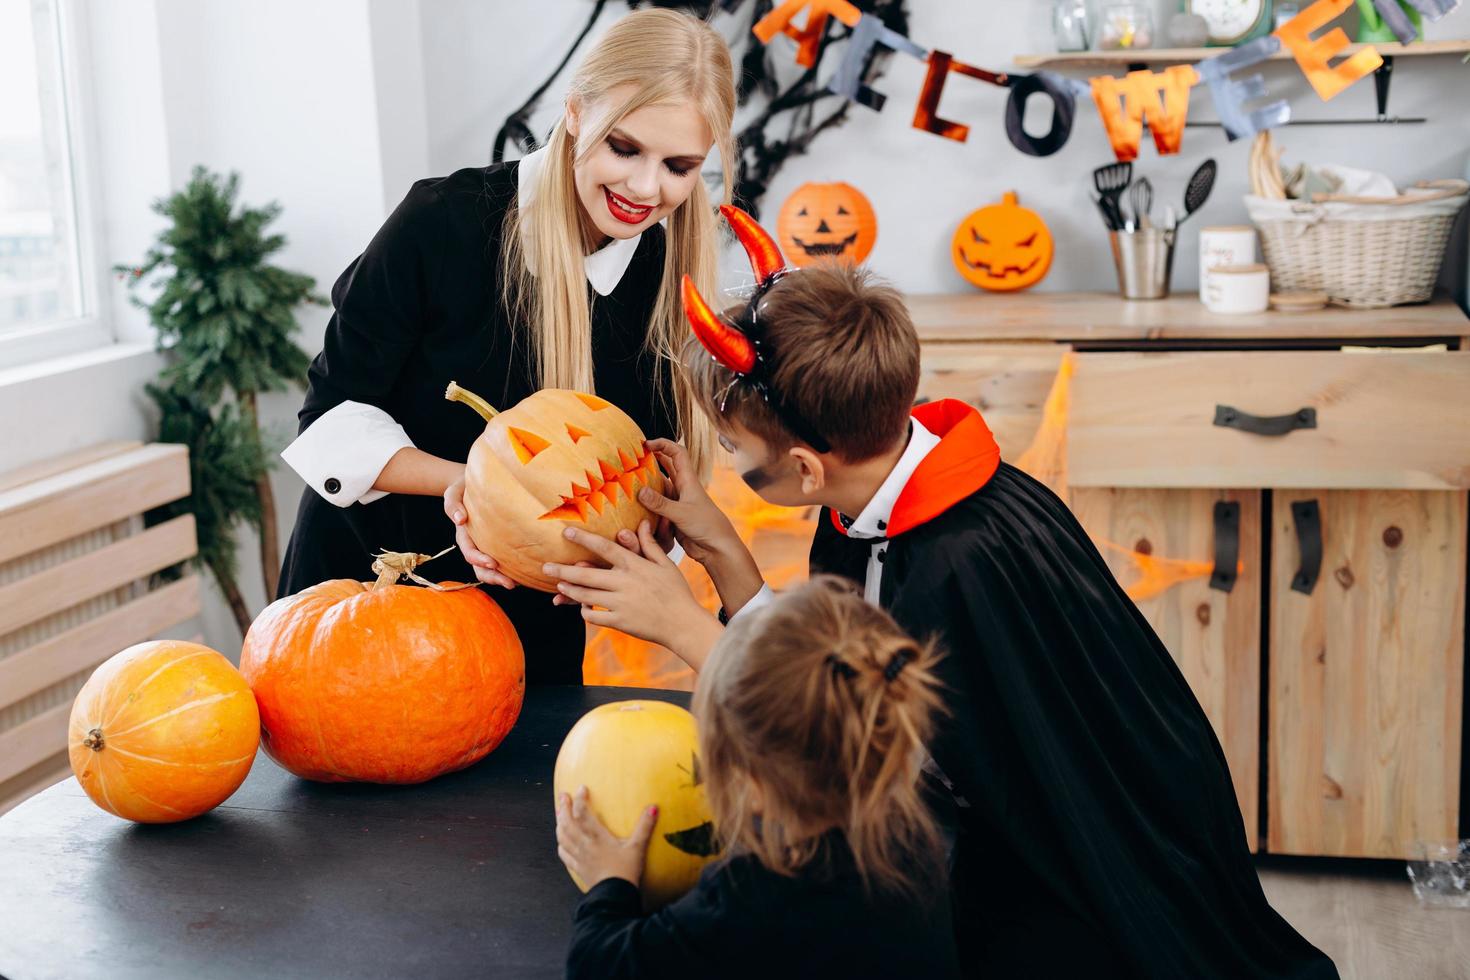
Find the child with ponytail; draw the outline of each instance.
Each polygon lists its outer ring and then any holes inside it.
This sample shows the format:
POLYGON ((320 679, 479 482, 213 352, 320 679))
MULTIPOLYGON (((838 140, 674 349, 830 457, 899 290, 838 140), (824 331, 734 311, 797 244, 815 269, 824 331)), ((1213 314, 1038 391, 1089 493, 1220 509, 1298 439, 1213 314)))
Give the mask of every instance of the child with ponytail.
POLYGON ((561 859, 591 888, 577 907, 568 977, 840 977, 955 976, 957 967, 945 895, 940 834, 919 793, 919 771, 940 702, 933 647, 910 639, 882 610, 864 601, 841 579, 820 577, 740 619, 726 631, 700 677, 694 698, 704 779, 725 855, 705 871, 694 891, 654 914, 642 916, 637 885, 655 815, 651 809, 629 839, 617 839, 596 819, 585 789, 557 800, 557 837, 561 859))

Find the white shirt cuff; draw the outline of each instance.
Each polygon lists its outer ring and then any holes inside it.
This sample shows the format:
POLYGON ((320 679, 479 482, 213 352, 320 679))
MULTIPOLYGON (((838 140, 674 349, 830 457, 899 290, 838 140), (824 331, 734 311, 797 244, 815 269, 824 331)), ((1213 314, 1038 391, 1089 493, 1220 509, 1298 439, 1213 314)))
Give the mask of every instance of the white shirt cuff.
POLYGON ((680 563, 686 556, 686 552, 676 540, 668 553, 669 559, 676 565, 680 563))
POLYGON ((373 489, 373 485, 388 462, 399 450, 414 446, 402 427, 380 408, 359 402, 345 401, 320 416, 281 453, 281 458, 317 493, 336 506, 347 507, 355 503, 367 504, 386 496, 388 492, 373 489))
POLYGON ((776 594, 768 584, 763 584, 760 590, 735 613, 727 618, 731 622, 753 610, 763 607, 774 601, 776 594))

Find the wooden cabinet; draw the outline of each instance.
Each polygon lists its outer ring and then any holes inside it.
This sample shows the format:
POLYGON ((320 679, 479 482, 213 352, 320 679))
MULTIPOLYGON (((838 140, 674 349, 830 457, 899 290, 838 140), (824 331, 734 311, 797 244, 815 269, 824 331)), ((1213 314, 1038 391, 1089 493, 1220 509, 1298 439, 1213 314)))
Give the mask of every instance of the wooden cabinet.
POLYGON ((1271 852, 1401 858, 1411 854, 1415 841, 1457 838, 1462 710, 1466 566, 1466 495, 1454 492, 1295 490, 1275 493, 1271 525, 1272 575, 1269 646, 1268 842, 1271 852), (1318 551, 1314 527, 1320 528, 1320 566, 1309 591, 1298 576, 1309 577, 1318 551))
POLYGON ((1285 854, 1406 858, 1417 841, 1461 836, 1460 791, 1470 435, 1470 323, 1449 303, 1381 311, 1330 310, 1298 316, 1213 317, 1191 298, 1126 303, 1109 296, 1037 295, 1010 297, 915 297, 910 302, 924 345, 921 397, 963 397, 984 411, 1008 460, 1016 461, 1041 426, 1042 408, 1064 353, 1075 352, 1062 440, 1070 505, 1172 654, 1205 709, 1226 752, 1252 847, 1285 854), (1229 592, 1211 586, 1218 504, 1236 505, 1239 573, 1229 592), (1138 555, 1164 560, 1174 584, 1153 591, 1138 555), (1301 579, 1316 568, 1311 589, 1301 579))

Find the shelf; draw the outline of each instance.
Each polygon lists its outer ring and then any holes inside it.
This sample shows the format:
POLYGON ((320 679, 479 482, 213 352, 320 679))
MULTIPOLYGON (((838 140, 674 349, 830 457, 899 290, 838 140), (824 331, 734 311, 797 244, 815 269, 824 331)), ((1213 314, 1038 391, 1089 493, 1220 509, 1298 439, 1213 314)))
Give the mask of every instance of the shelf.
POLYGON ((1389 338, 1470 339, 1470 321, 1453 302, 1441 297, 1427 304, 1368 310, 1332 308, 1303 313, 1270 312, 1235 316, 1208 313, 1193 291, 1186 290, 1166 299, 1150 301, 1123 301, 1114 293, 971 293, 909 296, 905 299, 922 342, 953 342, 1206 340, 1215 341, 1314 339, 1385 339, 1389 338))
MULTIPOLYGON (((1061 69, 1072 68, 1123 68, 1131 64, 1174 64, 1198 62, 1227 51, 1230 47, 1206 47, 1202 48, 1156 48, 1017 55, 1013 60, 1016 67, 1061 69)), ((1397 43, 1377 43, 1373 45, 1383 57, 1470 54, 1470 39, 1421 41, 1406 45, 1397 43)), ((1289 60, 1292 54, 1284 49, 1271 56, 1271 60, 1289 60)), ((1352 44, 1343 51, 1344 57, 1370 45, 1352 44)))

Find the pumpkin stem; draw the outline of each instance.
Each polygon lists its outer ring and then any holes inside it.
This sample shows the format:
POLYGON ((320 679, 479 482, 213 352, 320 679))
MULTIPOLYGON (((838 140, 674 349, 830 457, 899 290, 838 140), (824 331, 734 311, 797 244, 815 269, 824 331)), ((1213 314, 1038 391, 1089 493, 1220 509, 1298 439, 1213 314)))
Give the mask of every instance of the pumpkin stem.
POLYGON ((82 745, 95 751, 101 751, 104 747, 103 731, 99 728, 93 728, 87 734, 82 741, 82 745))
POLYGON ((451 380, 445 392, 445 399, 452 401, 457 401, 469 406, 479 413, 487 422, 494 418, 498 413, 489 403, 479 396, 461 387, 455 382, 451 380))
POLYGON ((394 584, 403 577, 436 591, 449 592, 474 587, 474 583, 462 584, 450 587, 445 587, 429 581, 418 575, 415 570, 419 565, 435 559, 455 549, 451 546, 432 556, 416 553, 382 551, 374 556, 375 560, 371 569, 378 577, 371 588, 376 591, 394 584))

